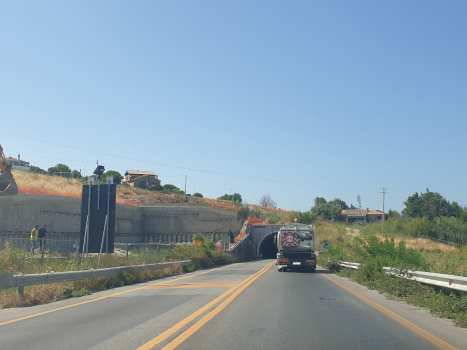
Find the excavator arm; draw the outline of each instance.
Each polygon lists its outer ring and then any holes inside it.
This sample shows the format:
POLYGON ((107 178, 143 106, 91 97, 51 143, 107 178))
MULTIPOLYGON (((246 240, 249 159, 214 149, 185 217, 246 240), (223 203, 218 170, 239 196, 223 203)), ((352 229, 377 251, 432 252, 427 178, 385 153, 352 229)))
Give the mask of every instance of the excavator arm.
POLYGON ((4 154, 3 149, 0 144, 0 196, 5 195, 16 195, 18 192, 18 188, 13 176, 11 172, 11 166, 6 159, 4 154))

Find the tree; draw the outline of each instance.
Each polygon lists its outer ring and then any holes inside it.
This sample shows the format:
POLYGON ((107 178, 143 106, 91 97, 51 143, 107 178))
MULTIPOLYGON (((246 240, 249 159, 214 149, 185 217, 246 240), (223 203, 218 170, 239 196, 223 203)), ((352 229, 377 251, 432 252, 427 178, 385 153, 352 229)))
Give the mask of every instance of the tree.
POLYGON ((162 185, 161 187, 161 185, 157 183, 153 185, 149 188, 149 190, 154 191, 162 191, 164 189, 162 185))
POLYGON ((402 211, 402 215, 413 218, 419 218, 426 217, 430 220, 432 220, 436 217, 440 218, 444 216, 449 216, 454 211, 458 214, 459 207, 457 203, 453 208, 450 202, 446 200, 443 196, 436 192, 431 192, 428 188, 426 193, 421 193, 420 195, 416 192, 403 203, 405 207, 402 211))
POLYGON ((467 223, 467 210, 464 210, 462 214, 460 215, 460 219, 463 223, 467 223))
POLYGON ((81 179, 82 177, 81 173, 79 171, 75 170, 72 171, 70 167, 64 164, 60 163, 56 165, 56 166, 48 168, 47 172, 51 175, 56 175, 69 178, 69 177, 73 178, 77 178, 81 179))
POLYGON ((321 204, 325 204, 328 202, 322 197, 316 197, 314 201, 314 206, 317 207, 321 205, 321 204))
POLYGON ((47 172, 51 174, 56 173, 70 173, 72 172, 71 168, 64 164, 60 163, 56 165, 56 166, 48 168, 47 172))
POLYGON ((31 165, 30 168, 30 172, 35 173, 37 173, 42 174, 46 172, 46 171, 42 169, 39 167, 31 165))
POLYGON ((396 219, 401 217, 400 213, 395 210, 393 210, 389 209, 388 214, 388 219, 396 219))
POLYGON ((145 179, 143 179, 136 181, 135 186, 135 187, 143 189, 147 189, 147 184, 145 179))
POLYGON ((449 215, 449 216, 453 216, 457 218, 462 217, 460 216, 464 213, 465 209, 460 206, 456 201, 453 201, 450 208, 449 215))
POLYGON ((343 210, 349 209, 349 208, 345 201, 342 200, 338 198, 336 198, 332 201, 327 202, 330 204, 332 204, 342 209, 343 210))
POLYGON ((240 194, 238 193, 234 193, 232 196, 232 200, 235 204, 235 202, 240 202, 240 203, 242 202, 242 198, 240 194))
POLYGON ((314 207, 311 210, 312 213, 316 213, 319 216, 323 217, 324 219, 331 220, 342 221, 344 218, 342 214, 342 209, 338 207, 334 204, 328 203, 324 203, 314 207))
POLYGON ((113 180, 115 184, 120 184, 124 177, 117 171, 111 170, 109 170, 101 175, 101 179, 103 179, 103 181, 105 184, 107 177, 113 177, 114 180, 113 180))
POLYGON ((71 177, 74 178, 81 179, 82 177, 81 173, 79 171, 75 170, 73 170, 71 174, 71 177))
POLYGON ((273 208, 277 206, 277 203, 273 200, 269 194, 267 195, 263 195, 260 200, 259 202, 261 207, 269 207, 273 208))
POLYGON ((180 194, 184 192, 179 189, 181 188, 179 188, 174 185, 170 184, 167 184, 163 186, 163 191, 167 193, 171 193, 180 194))
POLYGON ((237 202, 237 201, 241 203, 242 201, 241 195, 239 193, 235 193, 232 195, 226 194, 222 196, 217 198, 219 200, 229 200, 233 202, 233 203, 237 202))
POLYGON ((197 192, 193 194, 193 197, 202 198, 203 198, 203 195, 200 193, 197 192))

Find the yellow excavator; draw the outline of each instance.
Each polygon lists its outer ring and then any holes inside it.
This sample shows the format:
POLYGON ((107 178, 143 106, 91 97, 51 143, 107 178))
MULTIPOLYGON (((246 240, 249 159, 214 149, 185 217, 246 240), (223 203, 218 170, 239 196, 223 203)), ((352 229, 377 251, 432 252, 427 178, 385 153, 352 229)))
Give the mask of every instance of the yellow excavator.
POLYGON ((0 144, 0 196, 9 195, 16 195, 18 192, 18 188, 14 178, 11 172, 11 164, 8 163, 4 154, 3 149, 0 144))

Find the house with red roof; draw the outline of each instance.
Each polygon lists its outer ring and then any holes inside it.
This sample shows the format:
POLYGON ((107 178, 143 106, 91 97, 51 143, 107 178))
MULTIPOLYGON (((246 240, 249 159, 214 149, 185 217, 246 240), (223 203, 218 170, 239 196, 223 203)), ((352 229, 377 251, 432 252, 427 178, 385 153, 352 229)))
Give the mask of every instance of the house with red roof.
MULTIPOLYGON (((346 222, 351 223, 361 223, 363 224, 369 222, 375 222, 382 221, 383 217, 383 212, 379 210, 372 210, 368 209, 352 209, 342 210, 342 215, 346 217, 346 222)), ((386 221, 388 218, 388 213, 384 213, 386 221)))
POLYGON ((140 181, 144 181, 146 184, 146 188, 150 188, 152 186, 156 184, 160 185, 161 181, 161 180, 158 179, 158 175, 151 171, 139 171, 127 170, 125 173, 125 184, 132 187, 135 187, 135 184, 140 181))

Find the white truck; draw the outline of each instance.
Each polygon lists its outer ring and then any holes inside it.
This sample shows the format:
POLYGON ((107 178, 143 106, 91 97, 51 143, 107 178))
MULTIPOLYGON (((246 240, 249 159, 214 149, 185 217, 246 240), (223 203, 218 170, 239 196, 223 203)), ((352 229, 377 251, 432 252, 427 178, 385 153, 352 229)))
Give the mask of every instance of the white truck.
POLYGON ((309 225, 298 223, 292 223, 281 227, 276 237, 276 242, 278 250, 277 257, 277 261, 278 271, 285 271, 295 269, 303 270, 314 273, 316 269, 316 256, 314 252, 315 234, 314 229, 315 229, 314 225, 309 225))

